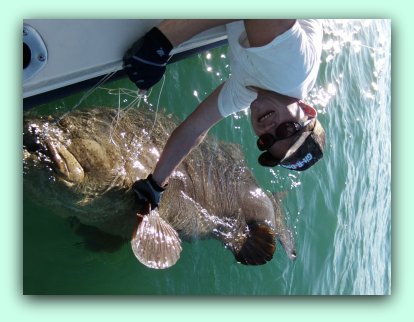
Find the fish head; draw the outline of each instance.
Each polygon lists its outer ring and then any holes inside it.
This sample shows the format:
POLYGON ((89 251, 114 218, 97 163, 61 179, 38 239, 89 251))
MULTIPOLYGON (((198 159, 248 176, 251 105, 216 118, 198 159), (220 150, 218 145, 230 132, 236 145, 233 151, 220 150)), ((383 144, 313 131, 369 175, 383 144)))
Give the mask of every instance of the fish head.
MULTIPOLYGON (((145 175, 134 171, 133 166, 128 173, 128 179, 125 166, 127 158, 132 159, 128 154, 130 150, 129 146, 120 146, 126 142, 115 142, 111 135, 111 124, 113 115, 103 110, 100 115, 95 113, 71 113, 65 116, 52 118, 52 116, 42 117, 25 117, 23 132, 23 154, 24 162, 30 162, 31 167, 37 166, 49 169, 50 174, 53 178, 69 187, 75 187, 80 192, 84 186, 90 192, 103 192, 115 185, 122 186, 132 185, 133 181, 145 175)), ((136 159, 128 161, 132 163, 136 159)), ((133 155, 138 159, 137 154, 133 155)))
MULTIPOLYGON (((148 133, 131 121, 132 116, 117 113, 117 111, 109 108, 85 109, 61 115, 40 116, 38 111, 25 113, 23 123, 23 186, 25 196, 55 213, 65 217, 74 216, 84 224, 95 226, 105 232, 130 236, 135 225, 136 215, 145 205, 138 203, 131 187, 135 181, 146 177, 158 156, 148 133)), ((135 113, 138 119, 143 113, 135 113)))
POLYGON ((57 180, 69 187, 82 182, 85 177, 85 171, 75 155, 68 150, 67 146, 71 141, 69 135, 60 127, 55 124, 51 118, 40 117, 32 119, 25 119, 23 129, 23 158, 25 174, 34 169, 47 171, 49 180, 57 180))
POLYGON ((78 185, 82 183, 85 178, 85 173, 82 167, 73 155, 67 149, 64 143, 69 140, 67 133, 53 123, 52 119, 47 117, 25 117, 23 124, 23 187, 24 195, 40 205, 45 205, 49 209, 65 209, 64 205, 75 205, 85 198, 74 188, 78 185))
MULTIPOLYGON (((133 193, 129 192, 129 182, 125 179, 122 156, 115 145, 108 143, 108 131, 92 129, 93 125, 88 126, 88 120, 82 120, 78 117, 71 117, 57 118, 36 116, 32 117, 26 116, 23 123, 23 168, 24 190, 35 199, 54 204, 58 207, 70 209, 72 213, 86 213, 91 211, 115 213, 107 209, 119 209, 119 213, 134 202, 133 193), (95 208, 86 207, 87 204, 94 204, 95 208), (115 204, 119 201, 119 205, 115 204)), ((136 179, 131 177, 130 181, 136 179)))

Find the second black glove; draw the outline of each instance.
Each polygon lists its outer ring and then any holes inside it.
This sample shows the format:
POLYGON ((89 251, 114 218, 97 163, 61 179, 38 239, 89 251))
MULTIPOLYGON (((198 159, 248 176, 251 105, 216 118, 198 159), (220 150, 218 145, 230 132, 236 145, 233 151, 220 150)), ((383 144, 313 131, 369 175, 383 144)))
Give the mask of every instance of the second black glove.
POLYGON ((140 203, 151 203, 151 209, 155 209, 159 204, 161 196, 166 187, 160 187, 155 181, 150 174, 146 179, 142 179, 137 181, 133 184, 132 188, 135 193, 137 198, 140 203))

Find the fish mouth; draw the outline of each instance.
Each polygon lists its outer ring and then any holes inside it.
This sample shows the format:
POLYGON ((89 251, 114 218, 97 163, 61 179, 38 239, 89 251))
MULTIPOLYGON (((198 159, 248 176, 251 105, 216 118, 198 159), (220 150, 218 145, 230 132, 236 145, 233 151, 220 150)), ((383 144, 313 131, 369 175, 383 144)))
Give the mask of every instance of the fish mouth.
POLYGON ((57 141, 50 139, 45 139, 45 145, 47 149, 47 153, 51 159, 53 166, 53 168, 57 174, 59 179, 69 186, 82 182, 84 178, 84 171, 82 167, 78 161, 72 153, 61 143, 57 141))
POLYGON ((48 164, 56 174, 56 178, 69 186, 82 182, 84 178, 84 171, 81 165, 76 158, 59 139, 60 134, 54 131, 53 133, 59 137, 49 136, 44 135, 45 130, 48 126, 39 124, 35 121, 24 120, 23 145, 23 154, 24 160, 32 160, 38 164, 48 164))

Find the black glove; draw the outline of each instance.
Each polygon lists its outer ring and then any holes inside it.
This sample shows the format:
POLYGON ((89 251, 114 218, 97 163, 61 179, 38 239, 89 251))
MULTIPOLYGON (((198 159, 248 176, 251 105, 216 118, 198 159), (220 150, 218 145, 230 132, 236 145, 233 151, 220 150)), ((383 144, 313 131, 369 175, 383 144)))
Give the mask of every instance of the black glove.
POLYGON ((151 173, 146 179, 142 179, 137 181, 133 184, 132 188, 136 195, 139 202, 142 203, 151 203, 151 209, 155 209, 159 204, 161 196, 166 187, 161 187, 153 180, 151 173))
POLYGON ((166 37, 158 28, 153 27, 150 31, 132 45, 132 46, 125 54, 123 58, 124 68, 128 75, 131 81, 135 83, 138 88, 142 90, 147 90, 158 82, 162 77, 165 72, 167 63, 170 57, 169 54, 173 47, 169 40, 166 37))

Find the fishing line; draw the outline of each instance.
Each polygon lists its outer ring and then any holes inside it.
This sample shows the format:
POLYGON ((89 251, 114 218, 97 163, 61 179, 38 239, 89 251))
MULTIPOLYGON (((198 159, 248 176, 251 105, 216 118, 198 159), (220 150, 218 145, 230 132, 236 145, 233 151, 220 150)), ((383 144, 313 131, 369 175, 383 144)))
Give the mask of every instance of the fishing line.
POLYGON ((117 71, 118 70, 115 70, 107 74, 103 77, 91 88, 85 93, 82 96, 79 100, 78 103, 73 106, 70 110, 59 117, 57 119, 55 122, 55 124, 59 122, 60 120, 71 112, 75 109, 85 100, 93 93, 102 85, 110 79, 117 71))
POLYGON ((164 73, 162 80, 162 82, 158 98, 156 108, 154 120, 152 127, 150 131, 151 132, 152 132, 155 126, 157 119, 157 118, 159 107, 160 98, 161 96, 165 81, 165 75, 164 73))
MULTIPOLYGON (((118 99, 118 103, 117 114, 113 121, 112 122, 110 129, 110 140, 113 144, 117 145, 116 144, 113 139, 113 133, 117 125, 120 118, 121 108, 121 93, 134 98, 133 99, 125 108, 125 111, 128 111, 131 107, 132 109, 135 105, 138 109, 141 103, 141 99, 146 96, 145 92, 141 92, 139 89, 135 90, 131 90, 123 88, 118 88, 117 91, 118 99)), ((115 91, 111 89, 107 89, 109 94, 111 94, 115 91)), ((104 90, 105 88, 100 87, 104 90)), ((149 95, 151 92, 150 90, 149 95)))
POLYGON ((72 106, 72 110, 76 108, 93 93, 96 89, 102 85, 114 75, 117 71, 118 70, 116 70, 112 72, 107 74, 90 89, 81 97, 77 104, 73 107, 72 106))
MULTIPOLYGON (((125 108, 127 110, 135 106, 138 108, 140 107, 142 98, 151 97, 152 89, 147 93, 138 89, 136 90, 131 90, 124 88, 112 89, 101 86, 106 83, 118 70, 115 70, 105 75, 92 87, 85 93, 82 96, 76 104, 67 112, 63 114, 54 121, 57 123, 71 112, 77 108, 89 97, 98 89, 106 90, 110 96, 114 94, 118 96, 118 105, 116 117, 113 120, 110 129, 110 141, 115 144, 113 138, 113 134, 116 127, 118 123, 120 118, 121 108, 121 95, 125 95, 133 98, 125 108)), ((157 101, 154 120, 150 132, 152 132, 154 128, 157 121, 157 117, 159 109, 159 105, 162 92, 165 82, 165 75, 163 75, 162 82, 160 90, 157 101)))

